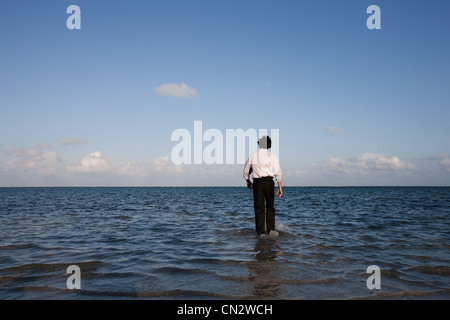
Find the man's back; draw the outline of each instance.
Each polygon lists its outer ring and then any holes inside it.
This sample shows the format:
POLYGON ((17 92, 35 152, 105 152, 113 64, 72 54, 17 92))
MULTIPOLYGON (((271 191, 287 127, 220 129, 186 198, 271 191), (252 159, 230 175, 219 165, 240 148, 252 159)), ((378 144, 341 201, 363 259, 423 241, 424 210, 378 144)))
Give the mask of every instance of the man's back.
POLYGON ((262 148, 250 155, 245 166, 244 171, 244 178, 248 178, 249 173, 251 167, 253 174, 253 178, 271 177, 275 177, 277 181, 280 181, 282 172, 280 167, 278 158, 268 150, 262 148))

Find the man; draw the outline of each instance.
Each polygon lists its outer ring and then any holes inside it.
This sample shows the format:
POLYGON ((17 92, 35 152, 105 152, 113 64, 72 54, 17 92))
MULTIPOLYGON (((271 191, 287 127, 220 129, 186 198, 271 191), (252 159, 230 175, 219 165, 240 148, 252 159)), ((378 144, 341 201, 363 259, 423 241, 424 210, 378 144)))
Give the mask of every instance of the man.
POLYGON ((266 219, 267 233, 275 229, 274 187, 274 182, 274 176, 278 184, 278 189, 276 193, 279 199, 282 194, 282 181, 281 177, 282 173, 278 158, 267 149, 271 149, 271 139, 267 136, 263 136, 258 143, 260 149, 249 156, 246 162, 243 175, 247 182, 247 188, 252 189, 253 187, 254 205, 256 230, 258 235, 265 234, 265 221, 266 219), (253 174, 253 184, 250 180, 250 174, 253 174))

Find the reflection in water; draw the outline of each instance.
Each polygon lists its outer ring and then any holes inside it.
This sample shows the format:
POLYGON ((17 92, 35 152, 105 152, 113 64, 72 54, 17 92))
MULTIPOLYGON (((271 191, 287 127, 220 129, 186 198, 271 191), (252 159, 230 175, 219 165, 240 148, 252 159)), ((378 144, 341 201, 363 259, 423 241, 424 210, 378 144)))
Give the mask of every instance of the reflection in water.
POLYGON ((252 295, 257 298, 278 298, 281 296, 282 288, 282 284, 280 281, 280 263, 276 260, 280 251, 275 239, 271 238, 264 238, 259 237, 256 241, 254 251, 256 254, 255 261, 251 261, 248 265, 250 273, 250 281, 251 279, 253 284, 252 291, 252 295))

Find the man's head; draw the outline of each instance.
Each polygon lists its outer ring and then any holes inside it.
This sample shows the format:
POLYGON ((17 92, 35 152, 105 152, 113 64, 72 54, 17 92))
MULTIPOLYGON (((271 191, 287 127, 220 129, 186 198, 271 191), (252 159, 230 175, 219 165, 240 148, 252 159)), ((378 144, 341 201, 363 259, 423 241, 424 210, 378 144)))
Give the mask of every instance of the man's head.
POLYGON ((268 136, 263 136, 258 142, 259 147, 265 149, 270 149, 271 147, 271 138, 268 136))

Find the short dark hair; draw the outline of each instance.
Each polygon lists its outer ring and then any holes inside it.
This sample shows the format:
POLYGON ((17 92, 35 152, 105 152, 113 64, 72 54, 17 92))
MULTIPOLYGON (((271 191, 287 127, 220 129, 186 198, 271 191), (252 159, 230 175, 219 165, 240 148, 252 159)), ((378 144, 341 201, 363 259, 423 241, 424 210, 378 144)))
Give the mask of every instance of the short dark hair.
POLYGON ((271 148, 271 138, 268 136, 263 136, 258 142, 258 144, 260 148, 269 149, 271 148))

